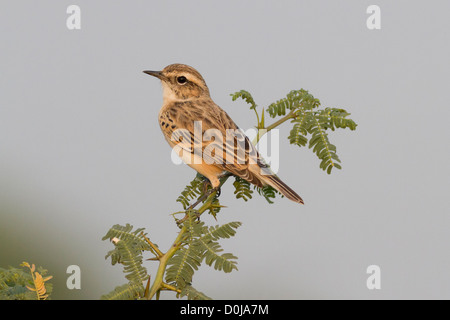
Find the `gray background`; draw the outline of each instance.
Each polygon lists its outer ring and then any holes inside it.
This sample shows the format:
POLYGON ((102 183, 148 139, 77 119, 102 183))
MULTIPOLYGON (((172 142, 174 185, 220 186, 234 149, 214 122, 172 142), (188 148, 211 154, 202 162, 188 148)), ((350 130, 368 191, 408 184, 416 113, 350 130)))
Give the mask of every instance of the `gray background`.
MULTIPOLYGON (((448 150, 450 25, 448 1, 327 1, 114 1, 4 1, 0 13, 1 46, 0 59, 0 267, 27 261, 45 266, 54 276, 54 299, 95 299, 126 281, 119 266, 112 267, 103 257, 113 246, 100 238, 116 223, 145 227, 151 237, 164 251, 176 237, 177 228, 169 214, 181 209, 175 198, 196 173, 186 166, 174 166, 170 161, 170 151, 155 120, 162 100, 160 83, 141 72, 180 62, 195 66, 205 77, 214 100, 244 129, 255 125, 254 115, 243 101, 232 102, 229 94, 242 89, 250 91, 260 106, 266 106, 291 90, 305 88, 321 100, 323 106, 346 108, 358 125, 357 131, 334 131, 329 138, 336 145, 344 168, 328 175, 321 170, 316 156, 306 148, 297 148, 288 144, 289 124, 281 127, 280 168, 278 174, 305 199, 305 207, 280 198, 272 206, 258 196, 248 202, 234 199, 231 182, 222 189, 221 203, 228 207, 219 214, 219 224, 237 220, 243 223, 235 238, 221 242, 226 250, 239 256, 239 271, 227 274, 203 266, 194 276, 194 287, 217 299, 382 299, 450 298, 449 216, 448 211, 450 154, 448 150), (71 3, 81 6, 81 30, 70 31, 66 27, 66 9, 71 3), (65 286, 67 265, 81 266, 81 290, 68 290, 65 286), (381 267, 381 290, 366 289, 366 268, 373 263, 381 267), (381 6, 382 30, 367 30, 367 7, 372 4, 381 6)), ((208 224, 217 224, 210 216, 204 218, 208 224)), ((149 262, 149 271, 154 274, 155 266, 149 262)), ((161 298, 174 298, 169 292, 161 298)))

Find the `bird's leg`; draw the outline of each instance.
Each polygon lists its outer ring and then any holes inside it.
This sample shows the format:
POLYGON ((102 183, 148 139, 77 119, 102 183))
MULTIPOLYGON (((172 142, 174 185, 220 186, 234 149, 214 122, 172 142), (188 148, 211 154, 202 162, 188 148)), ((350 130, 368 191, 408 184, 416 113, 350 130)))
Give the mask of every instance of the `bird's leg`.
POLYGON ((196 202, 190 206, 187 210, 195 208, 199 203, 205 200, 208 196, 214 192, 216 192, 217 196, 220 196, 221 191, 220 186, 219 186, 215 188, 214 189, 209 179, 205 178, 205 179, 203 182, 203 190, 202 195, 198 198, 196 202), (211 189, 208 190, 208 186, 211 186, 211 189))
MULTIPOLYGON (((189 207, 186 211, 186 212, 185 216, 181 219, 176 219, 176 222, 178 226, 185 222, 189 217, 189 214, 187 213, 189 209, 189 207)), ((197 217, 199 217, 199 214, 197 214, 197 217)))
MULTIPOLYGON (((220 187, 218 186, 219 187, 209 189, 209 190, 203 192, 203 193, 197 200, 197 201, 188 208, 186 209, 186 213, 184 217, 181 219, 177 221, 178 226, 180 224, 181 224, 188 219, 189 216, 188 213, 189 210, 193 210, 199 203, 205 200, 214 192, 216 192, 216 195, 220 195, 220 187)), ((206 180, 204 184, 210 184, 209 181, 210 180, 206 180)), ((204 188, 205 189, 208 187, 204 188)))
POLYGON ((210 181, 208 180, 210 179, 205 178, 203 182, 203 187, 202 191, 204 191, 201 193, 206 194, 208 190, 208 186, 211 186, 212 189, 212 185, 210 181))
POLYGON ((209 180, 210 179, 205 178, 203 182, 202 191, 202 195, 198 198, 196 202, 190 206, 187 210, 190 210, 196 207, 199 203, 203 201, 211 194, 213 190, 212 185, 209 180), (211 186, 211 189, 208 190, 208 186, 211 186))
POLYGON ((191 210, 196 207, 199 203, 205 200, 214 190, 215 189, 209 189, 209 190, 205 192, 199 197, 195 203, 190 206, 187 210, 191 210))

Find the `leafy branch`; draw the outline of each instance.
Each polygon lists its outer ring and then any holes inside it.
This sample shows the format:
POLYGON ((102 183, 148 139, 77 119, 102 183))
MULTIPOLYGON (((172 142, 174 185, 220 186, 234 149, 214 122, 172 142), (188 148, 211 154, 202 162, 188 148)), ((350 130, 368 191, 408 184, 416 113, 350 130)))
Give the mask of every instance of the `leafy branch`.
POLYGON ((350 114, 343 109, 331 108, 319 109, 320 105, 320 100, 315 98, 307 90, 301 89, 299 90, 293 90, 287 94, 286 98, 281 99, 276 102, 269 105, 267 111, 272 118, 282 115, 282 118, 266 128, 268 131, 278 126, 286 121, 290 120, 294 125, 288 138, 290 143, 300 147, 305 146, 308 142, 308 135, 311 135, 308 147, 313 149, 313 151, 321 161, 320 168, 326 171, 329 175, 333 167, 341 170, 340 160, 336 153, 336 146, 330 143, 327 132, 328 128, 333 131, 337 128, 355 130, 357 125, 353 120, 347 118, 350 114))
MULTIPOLYGON (((207 189, 204 176, 198 175, 188 184, 177 199, 184 209, 172 214, 180 230, 167 252, 162 252, 157 245, 148 238, 142 227, 133 231, 133 227, 128 224, 124 226, 114 225, 103 238, 111 240, 115 247, 105 257, 111 259, 111 264, 122 264, 127 283, 117 287, 111 292, 102 296, 102 299, 159 299, 161 291, 172 291, 179 297, 186 297, 190 299, 210 299, 192 286, 193 276, 202 263, 227 273, 237 269, 237 257, 230 253, 224 253, 219 241, 234 236, 237 228, 241 226, 241 222, 230 222, 222 225, 208 226, 199 219, 204 212, 211 214, 216 218, 222 207, 216 190, 207 189), (153 256, 146 260, 157 261, 159 265, 152 282, 143 263, 143 254, 149 253, 153 256), (185 218, 177 219, 177 214, 183 214, 185 218)), ((320 108, 321 102, 304 89, 290 91, 286 97, 273 103, 258 113, 258 106, 249 92, 244 90, 232 94, 232 100, 243 99, 256 114, 258 134, 253 143, 256 145, 264 134, 288 121, 293 124, 288 137, 290 144, 300 147, 308 146, 316 155, 320 161, 319 167, 330 174, 333 168, 341 169, 341 162, 336 152, 336 146, 331 143, 328 137, 328 130, 333 131, 337 128, 355 130, 357 125, 354 121, 348 118, 349 114, 345 109, 331 108, 320 108), (275 120, 271 125, 265 126, 265 111, 275 120)), ((238 177, 234 176, 235 197, 247 201, 253 197, 254 189, 271 204, 279 192, 269 186, 261 188, 251 186, 249 182, 238 177)), ((220 178, 220 187, 233 175, 227 174, 220 178)))

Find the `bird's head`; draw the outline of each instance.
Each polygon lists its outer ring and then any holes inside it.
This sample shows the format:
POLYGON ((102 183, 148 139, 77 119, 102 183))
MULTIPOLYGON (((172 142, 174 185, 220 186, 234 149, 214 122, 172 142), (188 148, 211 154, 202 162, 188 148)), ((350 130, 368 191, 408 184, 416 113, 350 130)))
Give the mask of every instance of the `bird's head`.
POLYGON ((182 64, 171 64, 163 69, 162 71, 142 71, 145 73, 154 76, 161 80, 163 91, 163 96, 164 102, 174 101, 182 101, 205 97, 209 97, 209 90, 203 78, 199 72, 190 66, 182 64))

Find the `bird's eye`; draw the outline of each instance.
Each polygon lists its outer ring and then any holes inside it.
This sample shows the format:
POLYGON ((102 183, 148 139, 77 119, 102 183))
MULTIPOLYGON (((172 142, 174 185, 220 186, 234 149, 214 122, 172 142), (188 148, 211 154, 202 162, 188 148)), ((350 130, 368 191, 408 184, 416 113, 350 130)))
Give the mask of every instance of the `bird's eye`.
POLYGON ((183 76, 179 76, 178 78, 177 76, 177 82, 180 84, 185 84, 187 82, 187 78, 183 76))

